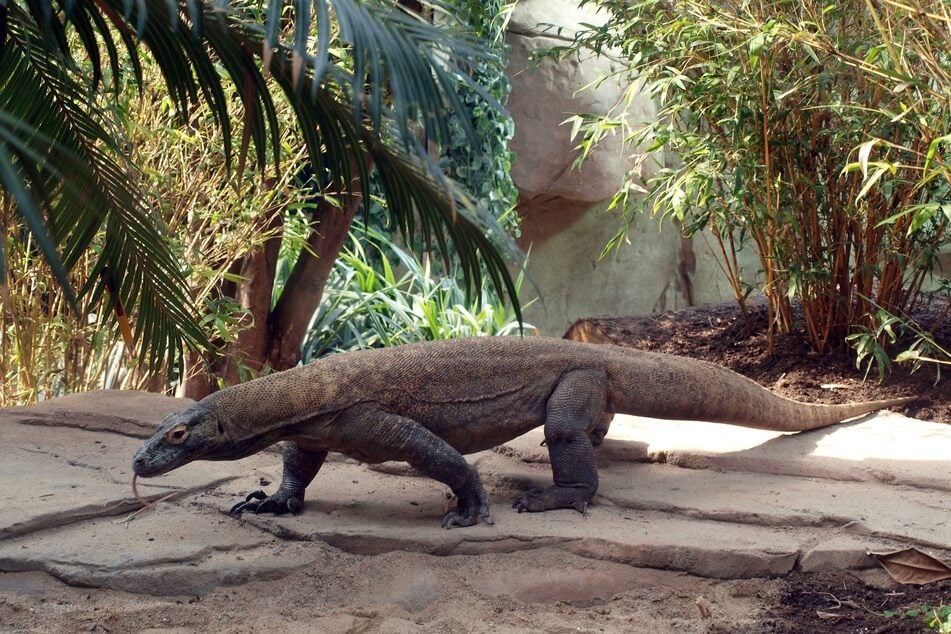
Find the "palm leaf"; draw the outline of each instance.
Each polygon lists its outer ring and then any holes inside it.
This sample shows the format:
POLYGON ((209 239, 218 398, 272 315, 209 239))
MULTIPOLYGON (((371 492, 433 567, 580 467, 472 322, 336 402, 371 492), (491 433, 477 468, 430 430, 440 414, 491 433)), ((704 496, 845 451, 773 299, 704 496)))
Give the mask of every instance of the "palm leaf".
MULTIPOLYGON (((121 57, 129 55, 134 83, 143 84, 136 48, 146 46, 157 64, 176 107, 182 114, 203 103, 223 130, 228 161, 233 160, 232 116, 222 81, 232 82, 244 108, 238 164, 241 170, 253 143, 255 166, 280 159, 280 133, 274 104, 261 62, 294 106, 314 166, 322 166, 337 185, 367 179, 371 168, 379 171, 390 208, 402 231, 435 243, 446 257, 455 249, 470 291, 479 287, 483 263, 493 282, 517 303, 513 284, 497 245, 504 235, 474 209, 456 185, 444 178, 421 142, 450 143, 447 120, 452 110, 464 108, 454 88, 459 81, 480 90, 451 58, 476 62, 486 54, 469 40, 453 36, 383 1, 296 0, 290 16, 281 0, 271 0, 262 13, 256 3, 147 0, 63 0, 55 11, 51 0, 8 0, 0 6, 0 116, 14 122, 0 137, 0 182, 37 238, 65 288, 65 273, 94 244, 99 256, 82 293, 93 304, 114 288, 111 301, 136 312, 136 336, 141 354, 153 363, 177 358, 182 345, 208 346, 186 294, 184 280, 157 218, 152 214, 133 167, 122 160, 121 134, 109 126, 110 113, 92 98, 109 62, 115 91, 122 85, 121 57), (335 19, 353 62, 351 70, 330 55, 330 19, 335 19), (294 19, 296 27, 291 43, 280 41, 279 19, 294 19), (315 52, 308 50, 316 28, 315 52)), ((431 6, 445 13, 445 5, 434 1, 431 6)))
POLYGON ((101 121, 109 119, 89 100, 89 90, 61 61, 60 50, 42 45, 44 35, 16 4, 9 7, 10 25, 0 72, 5 90, 0 90, 0 109, 13 131, 7 140, 8 146, 17 141, 15 158, 10 164, 12 173, 20 177, 48 211, 45 225, 38 225, 36 205, 24 204, 15 187, 4 181, 17 200, 22 217, 37 238, 60 283, 65 285, 65 271, 75 265, 101 231, 105 231, 93 275, 82 290, 95 305, 110 284, 115 288, 106 306, 110 310, 118 303, 138 306, 140 314, 150 313, 150 319, 138 325, 139 352, 153 365, 176 358, 183 341, 193 345, 208 345, 203 333, 194 322, 182 275, 136 183, 132 170, 113 157, 122 155, 115 132, 106 129, 101 121), (61 260, 51 242, 44 244, 43 231, 46 227, 61 250, 61 260))

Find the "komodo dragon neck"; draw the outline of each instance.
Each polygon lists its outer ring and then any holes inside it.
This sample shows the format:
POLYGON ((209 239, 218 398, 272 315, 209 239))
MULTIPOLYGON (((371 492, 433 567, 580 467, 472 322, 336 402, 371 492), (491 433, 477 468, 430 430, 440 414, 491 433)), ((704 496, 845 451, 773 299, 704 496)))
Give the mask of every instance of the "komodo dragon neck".
POLYGON ((290 427, 304 420, 331 415, 364 400, 372 400, 377 390, 377 382, 373 380, 372 369, 363 360, 371 351, 332 356, 313 363, 269 375, 215 392, 201 401, 215 410, 224 421, 230 434, 238 440, 246 436, 269 434, 277 430, 290 427))

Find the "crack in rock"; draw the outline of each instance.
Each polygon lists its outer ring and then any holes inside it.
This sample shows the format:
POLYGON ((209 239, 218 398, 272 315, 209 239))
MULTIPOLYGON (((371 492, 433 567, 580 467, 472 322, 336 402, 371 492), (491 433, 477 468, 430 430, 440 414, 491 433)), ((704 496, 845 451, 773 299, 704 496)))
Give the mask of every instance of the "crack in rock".
POLYGON ((423 538, 419 539, 396 536, 343 532, 328 528, 324 530, 301 532, 277 522, 252 517, 242 518, 242 523, 253 527, 265 533, 286 541, 311 543, 321 542, 348 553, 358 555, 376 555, 397 551, 408 551, 440 556, 493 553, 509 553, 551 546, 559 546, 582 538, 571 537, 506 535, 472 538, 457 531, 460 535, 458 540, 445 543, 427 541, 423 538))
POLYGON ((52 413, 45 415, 31 415, 17 413, 15 422, 26 425, 44 427, 62 427, 87 431, 109 433, 132 438, 142 439, 149 438, 154 432, 157 423, 145 423, 140 420, 111 415, 107 415, 96 412, 97 422, 77 421, 58 413, 52 413))
POLYGON ((124 564, 108 565, 99 565, 85 562, 79 563, 74 561, 51 558, 42 559, 43 563, 64 566, 83 567, 102 574, 113 573, 137 569, 148 569, 165 566, 198 565, 217 554, 244 553, 259 549, 267 544, 268 540, 263 539, 252 543, 208 545, 187 554, 178 556, 170 555, 138 560, 124 564))
POLYGON ((204 594, 220 586, 241 585, 251 581, 264 581, 281 579, 305 567, 313 565, 313 561, 299 561, 295 564, 285 561, 276 561, 271 565, 262 566, 256 563, 238 565, 212 562, 208 565, 200 567, 219 556, 240 552, 251 552, 261 548, 264 542, 239 548, 223 548, 201 549, 202 559, 196 561, 197 555, 179 560, 167 559, 136 562, 124 567, 110 566, 97 566, 86 563, 64 562, 48 560, 20 560, 13 558, 0 558, 0 570, 11 572, 42 572, 69 586, 78 587, 105 588, 134 593, 158 596, 204 594))
POLYGON ((37 447, 33 448, 21 446, 18 449, 27 453, 37 455, 48 456, 57 460, 61 460, 69 466, 79 468, 87 469, 97 473, 106 475, 113 484, 122 484, 122 482, 116 479, 110 472, 110 467, 106 467, 102 465, 93 464, 66 457, 60 453, 44 449, 37 447))
POLYGON ((58 528, 80 522, 100 518, 113 517, 136 510, 140 506, 136 500, 122 499, 70 509, 53 513, 36 516, 26 521, 13 524, 0 529, 0 541, 11 539, 58 528))
POLYGON ((844 533, 865 537, 889 541, 908 546, 914 546, 936 550, 948 553, 951 546, 948 542, 931 541, 920 537, 911 537, 906 534, 900 534, 889 531, 871 530, 863 523, 859 521, 849 521, 841 527, 844 533))
MULTIPOLYGON (((136 499, 123 498, 36 516, 26 521, 0 528, 0 541, 7 540, 58 528, 80 522, 101 518, 114 517, 135 511, 142 507, 136 499)), ((143 497, 150 502, 157 500, 171 492, 176 494, 176 498, 169 501, 176 501, 182 497, 208 490, 239 478, 239 476, 227 476, 196 487, 165 487, 173 490, 153 493, 143 497)))
POLYGON ((840 527, 853 520, 844 517, 825 515, 754 513, 738 511, 707 510, 680 507, 659 502, 640 502, 614 498, 610 494, 598 493, 598 499, 608 501, 619 509, 638 511, 657 512, 675 516, 718 522, 767 527, 794 528, 831 528, 840 527))
POLYGON ((783 575, 793 570, 793 566, 799 555, 798 549, 792 552, 748 551, 729 551, 679 545, 628 545, 595 538, 579 540, 565 544, 565 550, 573 554, 589 558, 625 564, 629 566, 681 571, 710 578, 725 579, 740 579, 783 575))

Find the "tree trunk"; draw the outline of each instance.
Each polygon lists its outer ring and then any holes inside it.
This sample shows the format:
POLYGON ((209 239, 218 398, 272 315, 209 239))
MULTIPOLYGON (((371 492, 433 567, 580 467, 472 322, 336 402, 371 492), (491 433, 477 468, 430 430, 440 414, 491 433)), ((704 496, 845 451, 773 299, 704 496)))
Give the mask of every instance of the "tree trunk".
POLYGON ((267 361, 273 370, 283 370, 295 366, 300 360, 300 348, 310 322, 320 302, 324 288, 337 257, 346 240, 354 218, 362 202, 362 193, 358 186, 354 186, 348 195, 344 197, 340 208, 323 201, 315 213, 316 229, 312 229, 307 242, 309 250, 303 250, 290 275, 271 317, 270 340, 267 361))
MULTIPOLYGON (((223 357, 212 361, 189 353, 186 362, 186 378, 181 383, 175 394, 198 400, 216 390, 221 378, 226 385, 236 384, 271 370, 277 371, 294 367, 300 360, 300 347, 312 317, 320 303, 325 285, 363 199, 361 183, 355 177, 347 192, 339 196, 340 208, 324 199, 318 205, 307 242, 308 248, 302 251, 273 310, 271 304, 281 238, 279 234, 265 242, 263 247, 243 259, 236 271, 243 279, 224 291, 226 295, 232 293, 238 303, 248 311, 253 324, 238 334, 237 340, 226 347, 223 357)), ((270 232, 282 224, 282 213, 277 212, 266 229, 270 232)))
MULTIPOLYGON (((227 346, 225 367, 219 374, 227 385, 233 385, 262 374, 266 366, 266 354, 271 340, 270 317, 274 280, 282 238, 279 232, 264 243, 262 248, 243 259, 239 274, 241 280, 237 285, 235 299, 239 305, 248 311, 248 318, 252 320, 250 327, 241 331, 235 341, 227 346)), ((283 225, 283 214, 279 211, 274 214, 265 230, 269 233, 283 225)))

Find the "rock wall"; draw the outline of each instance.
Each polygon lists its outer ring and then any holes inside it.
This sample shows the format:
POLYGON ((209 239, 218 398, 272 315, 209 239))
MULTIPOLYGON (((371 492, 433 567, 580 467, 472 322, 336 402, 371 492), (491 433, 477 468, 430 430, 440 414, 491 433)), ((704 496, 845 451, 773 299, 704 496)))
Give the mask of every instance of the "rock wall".
POLYGON ((618 227, 618 216, 605 212, 603 203, 589 208, 576 219, 569 218, 556 207, 552 210, 536 210, 523 220, 523 244, 530 249, 529 264, 530 281, 525 285, 523 295, 526 301, 535 300, 526 310, 527 320, 543 334, 559 336, 577 319, 594 315, 633 315, 674 310, 698 304, 730 301, 734 298, 704 236, 691 239, 681 237, 676 229, 670 226, 661 228, 656 220, 647 216, 638 217, 629 233, 630 243, 602 258, 601 251, 618 227))
MULTIPOLYGON (((657 221, 646 216, 638 218, 630 233, 630 243, 604 258, 599 258, 603 248, 623 222, 619 216, 604 210, 638 155, 638 148, 626 147, 617 137, 605 140, 579 170, 571 168, 576 156, 566 119, 578 112, 605 113, 617 102, 625 87, 609 79, 594 89, 580 90, 611 70, 611 61, 603 58, 560 62, 531 62, 532 51, 566 43, 583 23, 595 23, 603 18, 588 8, 581 9, 571 0, 520 0, 511 21, 508 36, 510 48, 509 74, 513 88, 508 104, 517 128, 511 147, 517 156, 511 172, 520 193, 518 208, 524 220, 521 246, 530 252, 529 273, 534 286, 526 285, 525 301, 539 297, 526 311, 527 319, 544 334, 559 335, 576 319, 595 314, 643 314, 733 298, 705 237, 684 240, 675 226, 660 227, 657 221)), ((648 97, 633 102, 628 115, 645 121, 657 115, 654 105, 648 97)), ((642 178, 651 176, 649 168, 642 178)))

